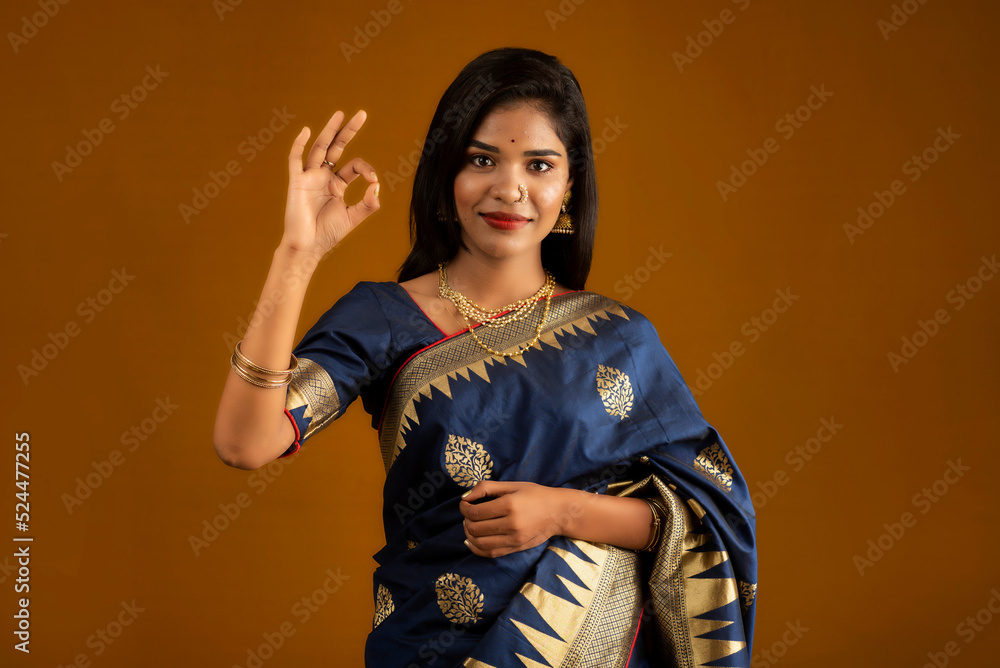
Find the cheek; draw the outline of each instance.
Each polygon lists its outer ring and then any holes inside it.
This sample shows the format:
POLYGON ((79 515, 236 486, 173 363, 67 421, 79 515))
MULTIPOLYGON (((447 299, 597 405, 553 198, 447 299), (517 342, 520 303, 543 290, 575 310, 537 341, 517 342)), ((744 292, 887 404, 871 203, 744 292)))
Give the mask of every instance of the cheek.
POLYGON ((544 187, 538 195, 537 200, 539 207, 546 211, 553 210, 557 210, 561 208, 564 189, 564 185, 560 184, 552 184, 544 187))
POLYGON ((456 178, 454 184, 454 190, 456 203, 459 207, 474 204, 479 198, 479 187, 475 178, 468 175, 464 175, 460 173, 456 178))

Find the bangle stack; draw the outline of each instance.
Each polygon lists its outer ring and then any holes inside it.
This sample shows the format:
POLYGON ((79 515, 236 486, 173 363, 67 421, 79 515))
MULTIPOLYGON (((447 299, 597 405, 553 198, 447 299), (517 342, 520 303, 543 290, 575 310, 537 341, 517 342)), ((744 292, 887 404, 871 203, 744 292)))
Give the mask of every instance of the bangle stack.
POLYGON ((241 378, 256 386, 269 389, 285 387, 291 383, 292 374, 298 366, 298 359, 292 354, 289 369, 279 370, 268 369, 255 364, 243 354, 240 347, 242 341, 238 341, 235 346, 231 361, 232 368, 241 378), (261 376, 275 376, 279 378, 271 379, 261 376))
POLYGON ((652 512, 653 518, 653 533, 648 543, 638 551, 643 552, 654 551, 658 545, 661 535, 663 520, 667 515, 666 509, 661 501, 657 498, 651 498, 641 497, 649 506, 652 512))

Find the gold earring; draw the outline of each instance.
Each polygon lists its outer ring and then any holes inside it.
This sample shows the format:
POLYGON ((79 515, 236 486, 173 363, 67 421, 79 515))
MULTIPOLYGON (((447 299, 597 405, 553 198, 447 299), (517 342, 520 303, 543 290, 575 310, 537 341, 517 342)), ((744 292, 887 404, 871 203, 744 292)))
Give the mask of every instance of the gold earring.
POLYGON ((575 230, 572 220, 567 208, 571 197, 571 190, 568 190, 565 194, 559 216, 556 223, 550 232, 556 233, 573 234, 575 230))
POLYGON ((446 222, 449 220, 446 215, 443 207, 439 207, 437 210, 437 220, 440 222, 446 222))

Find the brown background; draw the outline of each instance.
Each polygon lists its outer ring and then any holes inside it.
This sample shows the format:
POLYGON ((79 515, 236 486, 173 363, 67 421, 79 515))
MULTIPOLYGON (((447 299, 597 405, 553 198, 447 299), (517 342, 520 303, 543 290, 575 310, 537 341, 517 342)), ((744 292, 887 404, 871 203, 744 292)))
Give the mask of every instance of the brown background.
MULTIPOLYGON (((998 586, 996 448, 1000 280, 987 281, 961 311, 946 296, 1000 250, 996 217, 997 5, 983 1, 906 3, 915 13, 886 39, 877 24, 894 13, 892 2, 666 2, 402 2, 400 11, 348 63, 342 51, 388 2, 243 2, 221 16, 212 2, 139 3, 104 0, 66 4, 29 39, 0 58, 7 96, 0 257, 3 275, 3 427, 8 477, 0 486, 6 539, 13 538, 13 434, 27 430, 31 444, 31 657, 12 651, 13 547, 1 551, 2 664, 68 666, 81 653, 96 666, 246 666, 247 653, 288 620, 296 628, 265 666, 359 665, 372 614, 371 556, 383 546, 380 518, 382 471, 374 432, 359 402, 335 425, 311 440, 263 490, 246 472, 225 467, 212 450, 212 426, 231 348, 226 342, 252 313, 282 226, 288 147, 303 124, 317 131, 334 110, 367 109, 369 120, 349 151, 372 162, 381 177, 383 207, 328 257, 309 288, 298 336, 358 280, 389 280, 407 251, 406 217, 412 180, 404 169, 448 83, 469 59, 496 45, 530 46, 560 56, 585 90, 596 146, 602 217, 589 289, 624 300, 650 317, 689 384, 736 340, 746 348, 698 399, 754 489, 776 475, 786 483, 757 498, 760 564, 756 666, 920 665, 955 641, 954 666, 994 665, 1000 621, 969 637, 955 627, 987 605, 998 586), (780 148, 725 202, 716 185, 771 136, 780 148), (907 190, 852 244, 843 228, 898 178, 907 190), (187 225, 178 209, 232 160, 242 169, 187 225), (895 373, 887 357, 941 308, 950 319, 895 373), (681 72, 673 56, 728 7, 736 18, 681 72), (252 502, 197 556, 188 541, 243 492, 252 502), (917 522, 860 575, 854 559, 907 511, 917 522), (106 117, 115 128, 61 181, 52 167, 106 117), (27 385, 17 370, 72 321, 80 331, 27 385), (125 460, 70 513, 63 497, 117 449, 125 460), (949 127, 960 137, 913 183, 903 165, 949 127), (786 288, 800 298, 752 343, 743 326, 786 288), (322 586, 328 568, 348 579, 305 623, 291 612, 295 603, 322 586), (89 323, 77 309, 123 268, 135 278, 89 323), (111 103, 141 83, 148 65, 169 74, 122 120, 111 103), (797 471, 785 457, 832 418, 843 427, 797 471), (239 144, 268 125, 274 107, 295 117, 249 162, 239 144), (806 102, 814 85, 833 94, 788 138, 774 124, 806 102), (958 460, 970 469, 933 504, 912 500, 958 460), (143 610, 102 653, 92 635, 109 626, 132 599, 143 610), (121 442, 122 433, 143 422, 157 429, 131 453, 121 442), (659 269, 643 273, 651 247, 673 254, 659 269), (163 423, 151 421, 158 398, 178 406, 163 423), (630 294, 622 288, 627 275, 646 279, 630 294), (808 632, 781 637, 796 622, 808 632)), ((18 33, 40 5, 22 0, 4 4, 0 27, 18 33)))

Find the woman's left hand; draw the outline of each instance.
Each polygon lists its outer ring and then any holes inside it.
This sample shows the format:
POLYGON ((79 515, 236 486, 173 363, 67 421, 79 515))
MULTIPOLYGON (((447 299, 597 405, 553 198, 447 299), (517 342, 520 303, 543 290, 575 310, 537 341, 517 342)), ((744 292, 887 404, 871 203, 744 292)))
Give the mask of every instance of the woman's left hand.
POLYGON ((465 516, 464 524, 466 543, 472 552, 478 555, 494 558, 513 552, 529 549, 542 543, 554 535, 561 535, 567 512, 570 489, 549 487, 530 482, 502 481, 483 480, 478 482, 459 503, 460 511, 465 516), (484 497, 496 497, 480 503, 470 503, 484 497))

